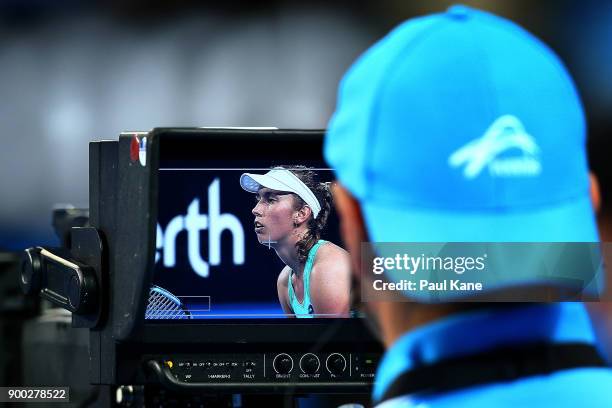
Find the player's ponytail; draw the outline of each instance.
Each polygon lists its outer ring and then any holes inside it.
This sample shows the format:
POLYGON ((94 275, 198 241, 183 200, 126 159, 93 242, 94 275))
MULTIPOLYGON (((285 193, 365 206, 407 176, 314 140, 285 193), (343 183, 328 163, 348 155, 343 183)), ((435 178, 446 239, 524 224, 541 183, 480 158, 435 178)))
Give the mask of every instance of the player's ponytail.
MULTIPOLYGON (((318 242, 325 227, 331 210, 332 200, 332 195, 330 189, 330 183, 319 182, 316 173, 304 166, 282 166, 293 172, 313 193, 321 205, 321 209, 316 219, 312 215, 307 222, 307 230, 300 241, 296 243, 298 258, 301 263, 305 263, 307 259, 310 249, 318 242)), ((294 194, 295 202, 295 209, 299 211, 306 203, 300 197, 294 194)))

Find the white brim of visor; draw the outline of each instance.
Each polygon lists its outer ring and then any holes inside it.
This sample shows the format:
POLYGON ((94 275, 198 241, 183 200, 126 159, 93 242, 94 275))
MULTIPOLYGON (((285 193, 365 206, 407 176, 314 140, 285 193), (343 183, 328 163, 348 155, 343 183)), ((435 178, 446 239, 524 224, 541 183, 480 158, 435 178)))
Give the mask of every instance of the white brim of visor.
POLYGON ((312 210, 314 218, 316 219, 321 209, 321 207, 313 192, 296 176, 289 170, 281 168, 275 168, 264 174, 243 173, 240 178, 240 184, 243 189, 252 193, 257 193, 261 187, 265 187, 273 190, 291 192, 299 196, 312 210))

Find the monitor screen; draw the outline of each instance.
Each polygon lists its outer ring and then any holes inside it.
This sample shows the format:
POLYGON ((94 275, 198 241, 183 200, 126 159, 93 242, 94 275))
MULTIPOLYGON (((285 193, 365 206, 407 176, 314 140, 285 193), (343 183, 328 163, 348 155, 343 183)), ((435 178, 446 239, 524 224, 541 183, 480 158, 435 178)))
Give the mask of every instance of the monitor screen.
POLYGON ((344 318, 350 316, 350 261, 339 235, 337 217, 331 195, 334 173, 320 158, 321 133, 292 140, 290 135, 258 135, 255 131, 244 144, 236 134, 233 139, 223 135, 204 141, 192 134, 189 140, 162 134, 158 175, 158 183, 155 266, 146 318, 159 320, 194 319, 276 319, 299 318, 344 318), (296 140, 301 140, 303 154, 288 154, 286 150, 296 148, 296 140))

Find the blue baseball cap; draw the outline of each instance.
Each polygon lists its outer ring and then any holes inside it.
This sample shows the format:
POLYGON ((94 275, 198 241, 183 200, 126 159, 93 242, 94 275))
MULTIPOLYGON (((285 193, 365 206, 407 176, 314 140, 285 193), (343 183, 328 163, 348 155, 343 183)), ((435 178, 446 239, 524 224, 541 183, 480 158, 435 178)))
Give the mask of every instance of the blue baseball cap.
POLYGON ((546 45, 515 23, 491 14, 463 6, 453 6, 445 12, 410 20, 402 24, 373 46, 355 62, 341 82, 336 110, 328 127, 324 150, 326 159, 340 181, 360 203, 371 242, 596 242, 598 237, 589 191, 585 116, 574 83, 561 61, 546 45))

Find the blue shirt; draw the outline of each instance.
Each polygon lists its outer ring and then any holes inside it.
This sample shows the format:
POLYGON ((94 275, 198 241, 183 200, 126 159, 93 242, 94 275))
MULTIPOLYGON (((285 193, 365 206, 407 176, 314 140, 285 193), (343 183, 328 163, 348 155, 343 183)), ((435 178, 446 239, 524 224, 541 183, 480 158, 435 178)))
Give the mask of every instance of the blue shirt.
MULTIPOLYGON (((494 348, 543 341, 554 343, 579 342, 595 345, 595 336, 588 316, 582 303, 562 303, 558 304, 519 306, 514 308, 482 310, 456 314, 415 329, 398 339, 386 353, 378 368, 373 395, 374 401, 378 401, 395 379, 403 373, 416 367, 435 363, 445 359, 483 352, 494 348)), ((607 368, 577 368, 559 371, 547 375, 531 376, 508 382, 490 383, 438 394, 414 394, 385 401, 378 408, 414 407, 425 408, 468 407, 612 407, 612 370, 607 368)))

